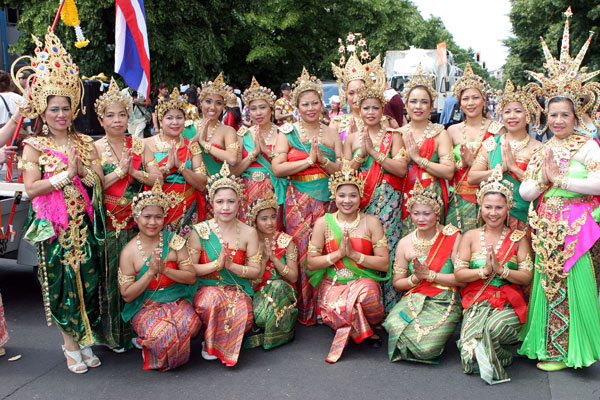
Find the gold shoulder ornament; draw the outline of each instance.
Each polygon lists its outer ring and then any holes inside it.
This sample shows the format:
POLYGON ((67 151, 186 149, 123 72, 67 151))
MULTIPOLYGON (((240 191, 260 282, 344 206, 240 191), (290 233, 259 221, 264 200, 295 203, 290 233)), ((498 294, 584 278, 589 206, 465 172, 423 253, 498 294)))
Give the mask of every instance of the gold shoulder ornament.
POLYGON ((181 250, 184 246, 186 242, 185 238, 182 237, 176 234, 174 234, 169 243, 169 247, 174 250, 177 251, 181 250))

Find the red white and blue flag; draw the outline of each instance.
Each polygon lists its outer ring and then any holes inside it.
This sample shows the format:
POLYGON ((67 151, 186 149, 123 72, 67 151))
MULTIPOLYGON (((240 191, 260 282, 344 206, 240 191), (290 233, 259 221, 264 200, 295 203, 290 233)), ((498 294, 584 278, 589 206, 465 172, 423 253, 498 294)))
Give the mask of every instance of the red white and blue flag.
POLYGON ((150 92, 150 56, 143 0, 116 0, 115 46, 115 72, 119 73, 125 80, 126 84, 148 99, 150 92))

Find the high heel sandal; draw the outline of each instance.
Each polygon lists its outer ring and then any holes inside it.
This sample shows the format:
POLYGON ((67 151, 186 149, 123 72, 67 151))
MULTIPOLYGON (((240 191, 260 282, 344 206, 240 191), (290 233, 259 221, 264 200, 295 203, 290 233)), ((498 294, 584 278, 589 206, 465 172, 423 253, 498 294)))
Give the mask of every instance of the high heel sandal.
POLYGON ((81 374, 85 373, 89 370, 86 365, 82 360, 81 350, 71 351, 67 350, 62 344, 61 346, 64 354, 67 361, 67 366, 70 372, 77 374, 81 374), (68 364, 69 358, 73 360, 76 364, 70 365, 68 364), (79 368, 84 367, 84 370, 79 368))
POLYGON ((88 368, 95 368, 100 366, 101 362, 99 358, 93 353, 91 346, 87 346, 87 347, 82 348, 80 352, 83 357, 83 361, 88 368))

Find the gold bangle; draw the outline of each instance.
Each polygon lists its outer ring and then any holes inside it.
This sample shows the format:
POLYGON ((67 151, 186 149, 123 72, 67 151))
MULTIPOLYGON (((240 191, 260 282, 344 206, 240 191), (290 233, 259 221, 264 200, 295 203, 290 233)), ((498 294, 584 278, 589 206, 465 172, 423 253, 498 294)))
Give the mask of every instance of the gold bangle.
POLYGON ((510 269, 506 267, 504 267, 504 269, 501 275, 500 274, 500 278, 504 279, 508 279, 506 278, 508 277, 510 273, 510 269))
POLYGON ((178 171, 181 172, 185 169, 186 169, 186 166, 184 161, 183 164, 182 162, 178 168, 178 171))
POLYGON ((365 254, 363 253, 361 253, 359 258, 357 262, 358 265, 362 265, 365 259, 365 254))
POLYGON ((117 166, 113 171, 119 179, 123 179, 126 175, 120 167, 121 166, 117 166))
POLYGON ((331 161, 327 158, 325 158, 325 161, 320 164, 324 167, 326 167, 330 162, 331 161))
POLYGON ((333 265, 334 264, 332 260, 331 259, 331 254, 328 253, 326 256, 326 260, 329 265, 333 265))
POLYGON ((94 172, 90 169, 91 168, 85 167, 85 169, 87 172, 86 174, 81 180, 86 186, 91 187, 95 185, 96 181, 94 176, 94 172))
POLYGON ((12 121, 17 125, 18 125, 18 121, 17 120, 12 114, 10 117, 11 122, 12 121))
POLYGON ((483 267, 480 267, 478 270, 478 274, 481 280, 482 279, 486 279, 488 277, 484 274, 484 270, 483 267))
POLYGON ((437 273, 435 271, 429 270, 427 280, 429 282, 434 282, 437 277, 437 273))
POLYGON ((210 152, 212 148, 212 144, 207 142, 206 144, 205 142, 204 149, 207 154, 210 154, 210 152))
POLYGON ((149 178, 149 174, 145 171, 142 171, 143 177, 143 179, 147 179, 149 178))
POLYGON ((384 161, 386 159, 386 155, 382 153, 378 153, 375 159, 376 162, 381 165, 384 161))
POLYGON ((314 167, 314 161, 309 157, 305 160, 307 160, 308 165, 312 167, 313 165, 314 167))
POLYGON ((418 285, 418 284, 413 281, 414 274, 412 275, 410 275, 408 279, 408 284, 412 287, 414 287, 418 285))
POLYGON ((252 162, 256 161, 256 160, 258 156, 255 156, 251 153, 250 152, 247 158, 252 162))
POLYGON ((281 276, 285 277, 289 272, 289 268, 287 264, 285 264, 285 266, 283 270, 282 270, 280 274, 281 274, 281 276))
POLYGON ((248 267, 245 265, 243 265, 242 268, 242 273, 238 276, 241 278, 245 278, 247 274, 248 270, 248 267))
POLYGON ((215 272, 217 272, 221 270, 222 268, 219 264, 218 259, 215 260, 211 262, 213 265, 215 269, 215 272))
POLYGON ((420 162, 419 163, 422 169, 426 169, 430 164, 430 160, 426 158, 421 158, 420 162))
POLYGON ((365 158, 357 156, 359 155, 357 154, 353 157, 352 161, 356 162, 358 164, 362 164, 365 160, 365 158))

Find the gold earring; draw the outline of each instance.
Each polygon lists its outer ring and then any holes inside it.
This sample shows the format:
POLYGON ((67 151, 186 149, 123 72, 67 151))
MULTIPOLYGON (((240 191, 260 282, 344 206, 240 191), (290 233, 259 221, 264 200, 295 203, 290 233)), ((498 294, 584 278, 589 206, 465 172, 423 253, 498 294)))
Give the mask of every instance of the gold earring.
POLYGON ((46 136, 50 135, 49 134, 49 129, 45 121, 43 123, 42 130, 42 134, 46 136))

